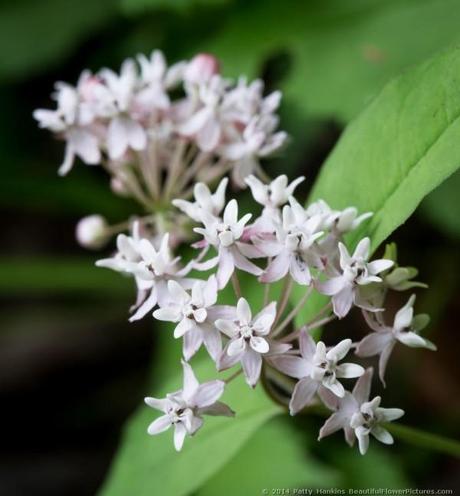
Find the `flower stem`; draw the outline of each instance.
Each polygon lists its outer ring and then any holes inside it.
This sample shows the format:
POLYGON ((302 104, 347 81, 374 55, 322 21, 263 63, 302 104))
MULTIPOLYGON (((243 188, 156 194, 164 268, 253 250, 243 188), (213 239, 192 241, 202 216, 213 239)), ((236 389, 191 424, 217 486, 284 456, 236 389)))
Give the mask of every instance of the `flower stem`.
POLYGON ((293 280, 288 276, 286 276, 282 291, 282 295, 280 305, 279 305, 275 320, 273 325, 274 327, 281 317, 286 307, 289 300, 293 285, 293 280))
POLYGON ((238 299, 242 297, 242 295, 240 283, 237 275, 234 271, 231 278, 233 287, 235 294, 238 299))
POLYGON ((291 311, 281 323, 273 332, 273 336, 276 336, 281 333, 284 328, 294 319, 309 297, 313 289, 313 286, 310 286, 294 308, 291 311))
POLYGON ((226 379, 223 381, 227 384, 234 380, 234 379, 240 375, 243 371, 244 370, 240 369, 234 373, 226 379))
POLYGON ((396 437, 413 445, 450 455, 455 457, 460 458, 460 444, 457 440, 449 439, 439 435, 422 431, 412 427, 397 423, 386 423, 385 428, 396 437))

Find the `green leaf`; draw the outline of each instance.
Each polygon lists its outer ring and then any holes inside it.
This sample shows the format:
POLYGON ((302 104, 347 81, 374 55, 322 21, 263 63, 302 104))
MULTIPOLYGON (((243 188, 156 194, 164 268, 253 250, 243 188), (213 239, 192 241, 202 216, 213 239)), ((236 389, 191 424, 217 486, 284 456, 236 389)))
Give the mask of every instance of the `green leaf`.
POLYGON ((347 2, 342 0, 316 1, 288 1, 266 0, 246 3, 233 13, 214 36, 204 42, 202 49, 216 53, 222 60, 225 73, 231 77, 243 72, 252 77, 259 74, 265 62, 275 56, 286 55, 290 66, 285 77, 280 83, 286 99, 303 116, 335 117, 346 122, 354 117, 387 81, 409 65, 420 62, 459 39, 460 5, 456 0, 391 0, 384 2, 377 0, 362 0, 347 2))
POLYGON ((0 259, 0 272, 2 276, 0 280, 0 293, 11 295, 26 293, 46 293, 81 292, 92 295, 99 294, 102 298, 109 295, 125 297, 134 291, 134 284, 115 272, 95 267, 94 263, 97 258, 102 258, 95 255, 94 258, 67 259, 51 258, 5 257, 0 259))
POLYGON ((73 0, 20 0, 2 5, 0 12, 0 79, 3 81, 15 78, 22 78, 27 75, 49 69, 49 64, 62 59, 82 41, 95 32, 114 17, 116 13, 117 0, 81 0, 77 2, 73 0))
POLYGON ((136 13, 151 9, 163 9, 183 11, 194 7, 203 5, 207 6, 222 5, 230 2, 233 0, 121 0, 122 8, 128 13, 136 13))
POLYGON ((297 432, 293 425, 292 418, 280 417, 271 420, 254 434, 238 454, 226 464, 225 468, 215 475, 197 492, 197 496, 208 496, 234 494, 241 494, 242 486, 242 474, 250 473, 250 477, 244 477, 244 494, 261 494, 262 489, 282 488, 339 486, 343 480, 339 472, 322 464, 308 452, 304 444, 303 433, 297 432))
POLYGON ((371 210, 375 215, 350 237, 350 241, 355 242, 364 235, 370 235, 374 249, 411 215, 422 199, 460 166, 460 93, 459 89, 460 49, 453 49, 422 64, 389 83, 379 95, 354 122, 350 124, 326 162, 314 187, 310 200, 324 198, 334 209, 354 205, 362 212, 371 210))
MULTIPOLYGON (((148 436, 146 430, 149 424, 157 414, 146 406, 140 406, 138 411, 128 423, 119 452, 106 482, 101 492, 101 496, 125 496, 130 493, 139 496, 150 496, 159 492, 172 496, 178 496, 192 493, 233 458, 257 430, 271 418, 282 410, 270 400, 259 387, 252 391, 241 376, 229 384, 223 398, 238 414, 233 418, 217 418, 207 417, 204 426, 192 439, 187 438, 181 454, 174 451, 171 431, 152 437, 148 436)), ((212 361, 207 359, 194 369, 201 383, 216 376, 212 361)), ((152 393, 161 398, 166 392, 176 390, 181 387, 182 371, 178 370, 174 380, 158 388, 152 393)))

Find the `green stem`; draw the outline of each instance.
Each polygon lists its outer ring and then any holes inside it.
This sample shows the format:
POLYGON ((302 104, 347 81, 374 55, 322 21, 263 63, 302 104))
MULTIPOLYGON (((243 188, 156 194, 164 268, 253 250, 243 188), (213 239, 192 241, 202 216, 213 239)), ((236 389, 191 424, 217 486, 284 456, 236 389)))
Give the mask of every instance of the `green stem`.
POLYGON ((455 457, 460 458, 460 442, 437 435, 438 434, 429 433, 401 424, 386 423, 385 428, 396 437, 407 442, 420 447, 447 454, 455 457))

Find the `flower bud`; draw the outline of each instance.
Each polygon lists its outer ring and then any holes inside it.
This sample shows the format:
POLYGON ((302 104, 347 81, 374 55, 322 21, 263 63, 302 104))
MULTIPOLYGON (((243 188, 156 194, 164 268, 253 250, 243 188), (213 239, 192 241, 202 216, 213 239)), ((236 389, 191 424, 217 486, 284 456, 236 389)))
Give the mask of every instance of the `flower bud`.
POLYGON ((110 186, 113 192, 118 195, 124 197, 129 197, 130 193, 121 179, 117 177, 113 177, 110 182, 110 186))
POLYGON ((90 249, 98 249, 104 246, 108 238, 108 224, 104 217, 97 215, 91 215, 81 219, 78 223, 76 229, 76 238, 79 244, 84 247, 90 249))
POLYGON ((211 77, 219 72, 219 64, 217 59, 209 54, 203 53, 196 56, 188 63, 184 73, 184 80, 190 83, 199 84, 208 81, 211 77))

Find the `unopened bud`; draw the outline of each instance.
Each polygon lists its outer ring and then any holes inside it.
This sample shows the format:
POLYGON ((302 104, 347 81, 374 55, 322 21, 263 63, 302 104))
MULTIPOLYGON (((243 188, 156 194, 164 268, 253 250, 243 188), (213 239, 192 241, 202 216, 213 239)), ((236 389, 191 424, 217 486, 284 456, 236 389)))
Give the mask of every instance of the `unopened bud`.
POLYGON ((219 72, 219 61, 212 55, 203 53, 196 56, 188 63, 184 73, 184 79, 188 82, 197 84, 208 81, 211 77, 219 72))
POLYGON ((76 229, 76 239, 81 246, 91 249, 98 249, 104 246, 108 239, 108 225, 104 217, 97 215, 91 215, 81 219, 78 223, 76 229))

